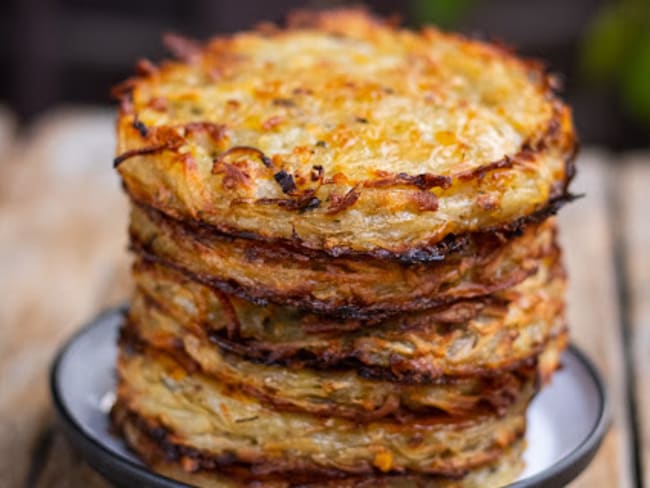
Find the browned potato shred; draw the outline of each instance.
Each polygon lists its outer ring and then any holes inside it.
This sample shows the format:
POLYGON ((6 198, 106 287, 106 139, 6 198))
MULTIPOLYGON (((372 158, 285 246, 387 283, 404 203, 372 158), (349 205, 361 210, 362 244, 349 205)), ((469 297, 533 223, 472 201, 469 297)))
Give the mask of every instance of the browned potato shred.
POLYGON ((259 303, 278 303, 343 317, 372 318, 408 311, 421 310, 460 299, 484 295, 516 285, 537 271, 541 260, 555 252, 555 219, 528 226, 520 236, 507 239, 497 233, 468 237, 465 247, 439 261, 411 264, 368 256, 364 258, 346 256, 304 255, 291 248, 262 244, 254 240, 225 236, 189 226, 150 209, 134 206, 131 215, 130 235, 133 250, 146 258, 181 270, 192 277, 223 291, 259 303))
POLYGON ((552 94, 552 84, 540 64, 522 61, 499 48, 427 28, 420 32, 398 29, 360 13, 350 11, 315 15, 311 24, 270 32, 246 32, 211 40, 186 62, 166 62, 132 80, 124 97, 130 101, 118 119, 118 167, 131 197, 176 217, 199 221, 230 233, 244 232, 264 240, 282 240, 331 253, 388 251, 400 254, 439 243, 445 236, 505 226, 517 219, 534 214, 565 195, 576 145, 569 110, 552 94), (162 111, 157 101, 166 100, 162 111))

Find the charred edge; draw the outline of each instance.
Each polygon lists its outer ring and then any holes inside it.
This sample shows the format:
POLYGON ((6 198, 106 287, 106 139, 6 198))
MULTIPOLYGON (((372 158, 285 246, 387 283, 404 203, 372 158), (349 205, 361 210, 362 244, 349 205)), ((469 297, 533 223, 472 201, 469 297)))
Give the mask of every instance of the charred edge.
POLYGON ((487 173, 500 169, 508 169, 513 167, 513 160, 506 155, 504 158, 478 167, 471 170, 460 173, 455 176, 462 181, 467 181, 475 179, 481 182, 487 173))
MULTIPOLYGON (((379 173, 380 179, 368 182, 363 186, 372 187, 381 187, 399 185, 412 185, 422 190, 428 190, 435 187, 446 189, 450 187, 454 178, 464 182, 477 179, 480 183, 488 173, 498 170, 512 168, 518 159, 529 160, 545 150, 553 139, 557 137, 560 126, 559 120, 560 110, 555 109, 546 130, 539 142, 532 148, 527 141, 523 143, 519 151, 513 157, 505 156, 498 160, 480 166, 471 170, 448 176, 425 173, 418 175, 409 175, 405 173, 394 175, 383 172, 379 173)), ((565 194, 573 177, 574 171, 573 162, 577 153, 577 146, 575 139, 570 153, 565 160, 565 180, 562 187, 565 194)))
POLYGON ((116 157, 113 161, 113 167, 116 168, 123 162, 133 157, 143 155, 151 154, 163 151, 170 148, 172 146, 168 143, 165 143, 152 146, 130 150, 116 157))
MULTIPOLYGON (((267 366, 278 366, 298 369, 309 368, 322 371, 356 371, 362 378, 389 382, 402 385, 447 385, 463 379, 473 377, 482 381, 487 389, 492 389, 505 375, 523 371, 530 371, 536 367, 536 358, 554 338, 550 336, 527 356, 495 368, 467 367, 463 372, 453 375, 424 373, 416 368, 408 369, 403 364, 401 370, 368 365, 355 356, 327 354, 319 355, 303 348, 296 348, 292 357, 278 356, 275 352, 260 348, 248 341, 230 337, 228 331, 211 330, 202 325, 206 339, 217 346, 223 352, 231 353, 246 360, 267 366)), ((165 315, 171 316, 168 310, 154 298, 143 292, 148 303, 165 315)), ((128 338, 135 342, 147 342, 133 335, 138 325, 134 322, 130 322, 134 325, 130 329, 132 333, 128 338)))
POLYGON ((132 124, 134 128, 135 129, 139 132, 142 137, 145 138, 149 135, 149 131, 146 125, 135 116, 132 124))
POLYGON ((414 185, 421 190, 428 190, 435 187, 446 189, 451 186, 451 177, 446 176, 423 174, 412 176, 402 173, 401 172, 398 176, 400 180, 408 182, 414 185))
MULTIPOLYGON (((259 199, 254 203, 267 205, 268 204, 276 204, 279 206, 288 210, 304 212, 318 208, 321 203, 320 199, 314 196, 315 192, 312 188, 302 193, 296 194, 294 198, 285 199, 275 198, 267 198, 259 199)), ((287 243, 292 241, 283 240, 287 243)), ((295 237, 298 238, 297 234, 295 237)))
MULTIPOLYGON (((426 327, 433 321, 442 324, 446 327, 451 327, 465 323, 478 315, 485 306, 491 303, 499 304, 505 306, 505 302, 496 300, 492 301, 492 297, 481 296, 474 299, 459 299, 453 303, 431 308, 425 316, 427 320, 417 320, 415 324, 406 324, 398 323, 395 328, 401 331, 416 331, 426 327), (462 310, 457 312, 452 310, 462 310)), ((314 315, 312 319, 307 313, 300 324, 301 329, 307 334, 325 335, 329 337, 336 337, 353 332, 359 331, 365 328, 382 326, 382 320, 340 320, 325 319, 324 323, 319 316, 314 315)))
POLYGON ((248 292, 236 283, 222 280, 217 280, 213 278, 190 271, 170 261, 161 258, 151 251, 146 244, 137 242, 132 238, 129 246, 130 250, 136 254, 145 262, 157 263, 172 269, 184 275, 190 279, 222 292, 233 295, 260 306, 265 306, 270 302, 266 295, 248 292))
POLYGON ((416 364, 411 366, 409 361, 403 361, 398 368, 375 366, 366 363, 352 352, 351 354, 333 354, 326 352, 320 355, 313 351, 302 348, 295 350, 290 356, 279 356, 276 351, 262 348, 250 341, 235 341, 230 339, 220 331, 207 331, 209 340, 224 350, 253 361, 269 366, 280 366, 298 369, 307 368, 322 371, 342 371, 353 370, 357 372, 359 376, 366 379, 389 382, 404 385, 442 385, 451 383, 456 379, 472 377, 489 378, 497 378, 505 373, 524 368, 533 368, 536 364, 536 358, 544 349, 549 342, 550 338, 530 351, 526 356, 494 368, 469 366, 451 376, 442 373, 436 374, 431 372, 419 370, 416 364))
POLYGON ((231 155, 236 155, 238 154, 244 156, 251 155, 257 158, 264 166, 268 168, 272 168, 273 164, 271 159, 267 156, 260 150, 254 147, 250 146, 234 146, 220 154, 218 158, 216 158, 215 162, 224 162, 225 158, 231 155))
POLYGON ((292 175, 288 173, 283 170, 281 170, 273 175, 275 180, 279 184, 284 194, 289 194, 295 192, 296 186, 292 175))
MULTIPOLYGON (((322 184, 324 176, 324 170, 322 165, 315 165, 312 167, 311 176, 311 181, 316 182, 318 181, 322 184)), ((318 142, 322 142, 324 141, 320 141, 318 142)))
POLYGON ((118 344, 121 354, 127 357, 143 355, 150 351, 164 352, 166 356, 173 360, 189 375, 202 371, 200 365, 186 353, 181 338, 170 337, 167 343, 163 344, 161 343, 151 344, 141 338, 136 321, 135 323, 130 316, 127 316, 120 327, 118 338, 118 344))
POLYGON ((574 139, 570 154, 568 156, 565 160, 565 178, 566 178, 562 193, 565 194, 569 193, 568 190, 570 184, 575 177, 576 173, 576 167, 575 162, 579 152, 580 148, 580 141, 574 134, 574 139))
POLYGON ((360 194, 357 190, 357 187, 355 186, 348 191, 344 196, 336 195, 331 195, 330 200, 330 204, 327 211, 327 215, 334 215, 340 212, 353 205, 359 198, 360 194))
MULTIPOLYGON (((142 208, 149 214, 161 215, 176 222, 185 227, 198 230, 206 235, 232 239, 239 238, 251 241, 255 241, 281 247, 289 252, 309 257, 352 257, 363 259, 395 260, 404 265, 424 265, 446 260, 464 251, 474 242, 482 241, 498 234, 501 240, 507 240, 518 237, 528 226, 540 224, 566 204, 582 196, 566 193, 548 201, 544 207, 531 214, 507 223, 498 225, 478 231, 461 234, 451 234, 434 244, 397 251, 378 249, 370 251, 359 251, 341 246, 317 249, 309 246, 295 232, 291 239, 279 238, 270 238, 251 231, 243 231, 223 226, 218 226, 194 219, 179 220, 144 202, 138 201, 132 194, 130 197, 134 204, 142 208)), ((307 192, 298 199, 259 199, 257 203, 276 204, 306 210, 317 208, 321 202, 311 192, 307 192)))
MULTIPOLYGON (((407 302, 397 304, 381 302, 367 303, 343 303, 331 300, 321 300, 304 293, 280 293, 260 287, 243 286, 234 281, 194 272, 165 258, 159 257, 151 249, 149 243, 139 242, 132 233, 132 249, 143 256, 177 270, 198 281, 258 304, 265 304, 269 301, 277 304, 294 306, 302 310, 324 313, 343 318, 354 318, 381 319, 397 313, 420 310, 431 308, 456 301, 459 297, 446 296, 437 298, 425 297, 413 298, 407 302)), ((531 270, 522 270, 499 282, 485 284, 481 294, 488 294, 521 281, 535 271, 531 270)), ((260 252, 266 252, 270 260, 276 257, 305 260, 305 256, 282 248, 279 254, 273 249, 261 248, 260 252)), ((482 255, 503 244, 497 235, 488 234, 489 240, 483 241, 484 252, 480 253, 482 255)), ((170 232, 180 234, 190 239, 204 239, 201 235, 193 234, 191 230, 179 223, 177 229, 171 229, 170 232)), ((165 218, 159 212, 154 211, 148 215, 159 225, 165 225, 165 218)))
MULTIPOLYGON (((490 295, 471 298, 460 298, 453 302, 430 308, 424 316, 425 320, 419 319, 413 324, 404 324, 400 323, 395 327, 402 331, 411 331, 420 330, 434 321, 448 327, 452 327, 463 324, 477 316, 487 306, 492 306, 504 308, 511 302, 507 299, 501 298, 490 295)), ((333 337, 371 327, 381 326, 382 320, 375 317, 365 320, 354 319, 348 320, 329 316, 325 317, 305 311, 300 326, 306 334, 322 334, 333 337)), ((176 274, 171 280, 180 280, 184 283, 195 281, 181 272, 166 265, 141 257, 141 259, 136 259, 132 267, 134 273, 152 273, 158 276, 157 265, 176 274)), ((213 293, 228 312, 228 317, 233 314, 233 324, 234 330, 240 330, 240 325, 236 316, 236 310, 228 295, 212 287, 206 287, 213 293)), ((149 294, 142 289, 142 293, 149 294)))
MULTIPOLYGON (((534 375, 532 368, 521 367, 513 372, 507 371, 498 376, 480 378, 480 396, 471 407, 465 407, 447 411, 434 407, 423 408, 414 410, 402 404, 396 395, 388 395, 383 404, 370 411, 358 407, 341 404, 309 402, 299 406, 293 401, 277 395, 270 394, 254 386, 241 382, 236 384, 224 383, 228 391, 237 391, 250 396, 278 411, 310 414, 320 418, 338 417, 363 423, 385 420, 401 425, 410 424, 418 420, 450 423, 456 425, 465 425, 478 422, 487 417, 502 417, 518 399, 525 385, 534 375)), ((119 344, 126 355, 141 355, 150 350, 165 354, 174 360, 189 374, 200 372, 211 379, 221 381, 219 375, 205 369, 186 352, 182 344, 178 348, 159 344, 154 345, 139 336, 137 322, 129 321, 121 328, 119 344)), ((452 385, 460 378, 448 377, 435 384, 452 385)), ((242 360, 256 364, 264 364, 254 359, 244 358, 242 360)), ((396 383, 397 388, 414 386, 407 383, 396 383)), ((233 353, 216 344, 224 354, 233 353)), ((415 386, 427 385, 423 383, 415 386)))
POLYGON ((403 185, 414 186, 421 190, 429 190, 436 187, 446 189, 450 187, 452 183, 452 176, 435 175, 427 173, 416 175, 410 175, 406 173, 392 174, 384 172, 379 172, 379 179, 372 181, 363 182, 363 186, 369 188, 378 188, 403 185))
MULTIPOLYGON (((452 254, 459 253, 466 249, 470 244, 472 240, 472 236, 468 235, 457 236, 454 234, 450 234, 441 241, 430 248, 417 248, 406 251, 398 256, 399 262, 405 265, 428 264, 445 260, 452 254)), ((392 259, 396 257, 390 252, 377 254, 377 257, 384 259, 392 259)))
POLYGON ((486 229, 485 232, 488 233, 502 232, 509 236, 516 236, 521 235, 528 226, 539 223, 556 214, 564 205, 582 197, 583 195, 577 194, 565 193, 557 197, 551 199, 545 207, 529 215, 520 218, 510 223, 505 224, 486 229))
MULTIPOLYGON (((462 468, 453 466, 430 473, 413 473, 406 470, 384 473, 366 463, 346 471, 323 467, 311 462, 278 459, 272 460, 261 457, 253 461, 239 458, 234 452, 228 451, 216 455, 174 442, 174 434, 161 424, 145 418, 118 401, 111 413, 111 421, 116 431, 124 436, 129 425, 133 427, 149 441, 144 445, 140 444, 131 446, 150 462, 156 459, 163 459, 167 462, 178 463, 178 469, 186 471, 181 461, 188 460, 193 472, 199 471, 218 472, 243 483, 259 483, 291 480, 291 487, 307 487, 317 479, 319 484, 331 482, 336 487, 342 482, 355 482, 351 486, 382 486, 391 479, 408 480, 413 479, 419 484, 429 480, 452 479, 461 479, 472 469, 488 464, 498 458, 505 448, 494 447, 478 462, 462 468)), ((523 433, 518 433, 515 443, 522 437, 523 433)))
MULTIPOLYGON (((161 264, 175 270, 193 280, 226 293, 231 294, 258 305, 264 306, 270 303, 291 306, 303 311, 327 315, 333 318, 368 320, 382 320, 400 313, 423 310, 455 302, 459 299, 455 297, 447 297, 442 299, 422 298, 414 299, 404 304, 393 305, 384 303, 374 304, 340 304, 335 302, 319 300, 310 296, 279 294, 272 291, 259 288, 244 287, 232 280, 220 280, 213 277, 194 272, 158 256, 144 243, 136 242, 132 236, 130 250, 140 256, 143 260, 161 264)), ((533 272, 531 271, 499 283, 485 286, 484 295, 515 285, 533 272)))

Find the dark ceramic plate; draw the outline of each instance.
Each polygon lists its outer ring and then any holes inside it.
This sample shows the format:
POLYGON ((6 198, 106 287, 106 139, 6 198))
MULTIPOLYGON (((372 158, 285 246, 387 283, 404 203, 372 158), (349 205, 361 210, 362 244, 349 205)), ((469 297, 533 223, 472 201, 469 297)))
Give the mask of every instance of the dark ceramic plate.
MULTIPOLYGON (((113 309, 101 314, 71 339, 59 353, 51 368, 51 387, 54 404, 67 437, 89 463, 107 479, 120 486, 179 488, 186 485, 151 472, 120 440, 109 433, 107 413, 112 404, 115 379, 116 340, 123 309, 113 309)), ((576 347, 570 347, 563 357, 563 368, 553 377, 552 384, 544 389, 534 400, 528 412, 526 470, 512 487, 557 487, 565 485, 585 469, 595 454, 609 425, 609 416, 605 389, 599 374, 589 360, 576 347)))

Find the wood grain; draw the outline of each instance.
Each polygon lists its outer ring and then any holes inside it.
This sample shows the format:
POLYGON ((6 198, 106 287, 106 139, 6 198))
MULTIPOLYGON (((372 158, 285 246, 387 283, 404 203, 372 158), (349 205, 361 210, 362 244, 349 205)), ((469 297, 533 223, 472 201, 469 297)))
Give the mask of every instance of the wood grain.
POLYGON ((578 175, 573 187, 574 192, 586 194, 584 198, 573 203, 560 212, 560 237, 569 274, 568 314, 573 342, 589 355, 603 373, 607 382, 612 405, 613 425, 593 463, 571 486, 578 487, 617 487, 626 488, 634 486, 631 463, 630 440, 625 394, 625 372, 623 366, 623 345, 617 296, 613 241, 609 221, 609 207, 610 197, 608 155, 602 152, 584 151, 578 162, 578 175))
POLYGON ((639 486, 650 486, 650 155, 641 153, 627 157, 622 166, 622 176, 619 182, 619 206, 622 217, 620 221, 625 267, 625 274, 628 280, 626 289, 629 342, 633 370, 635 411, 637 424, 638 453, 640 474, 639 486))
POLYGON ((73 450, 59 429, 53 427, 51 445, 44 460, 42 469, 33 482, 31 486, 46 488, 54 487, 59 488, 108 488, 112 486, 95 471, 82 459, 81 455, 73 450))
POLYGON ((3 298, 0 310, 0 476, 1 486, 23 486, 29 475, 34 455, 43 444, 43 432, 51 428, 52 420, 46 373, 55 350, 72 332, 106 303, 126 296, 127 257, 125 252, 126 206, 111 166, 113 143, 108 135, 112 134, 112 115, 67 111, 50 115, 33 128, 30 135, 15 146, 0 168, 0 266, 4 279, 0 281, 0 294, 3 298))

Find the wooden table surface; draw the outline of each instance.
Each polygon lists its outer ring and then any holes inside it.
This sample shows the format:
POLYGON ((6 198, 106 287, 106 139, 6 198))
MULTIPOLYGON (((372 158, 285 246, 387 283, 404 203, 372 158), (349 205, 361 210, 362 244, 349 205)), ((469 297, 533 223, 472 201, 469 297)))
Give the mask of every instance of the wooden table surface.
MULTIPOLYGON (((126 252, 126 203, 111 165, 113 149, 113 114, 95 109, 66 108, 47 114, 18 136, 10 114, 0 108, 0 294, 3 298, 0 307, 0 487, 108 487, 107 483, 94 473, 69 447, 55 423, 48 390, 48 368, 57 348, 81 325, 103 308, 123 302, 129 294, 128 259, 126 252)), ((607 379, 612 404, 613 424, 593 464, 570 486, 581 487, 650 487, 650 254, 650 152, 620 155, 589 148, 583 150, 578 162, 579 173, 573 189, 588 195, 561 211, 561 236, 570 275, 569 312, 573 341, 592 358, 607 379)))

